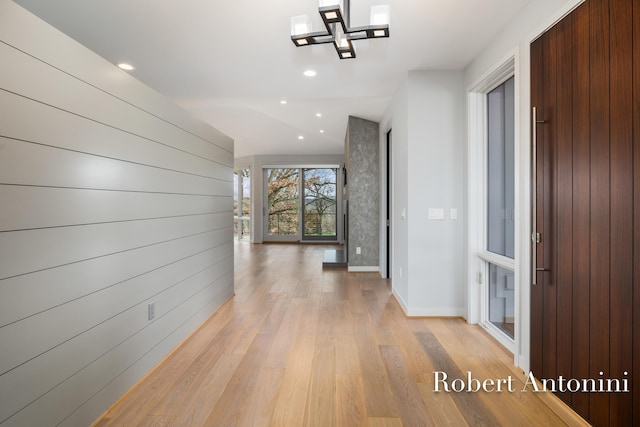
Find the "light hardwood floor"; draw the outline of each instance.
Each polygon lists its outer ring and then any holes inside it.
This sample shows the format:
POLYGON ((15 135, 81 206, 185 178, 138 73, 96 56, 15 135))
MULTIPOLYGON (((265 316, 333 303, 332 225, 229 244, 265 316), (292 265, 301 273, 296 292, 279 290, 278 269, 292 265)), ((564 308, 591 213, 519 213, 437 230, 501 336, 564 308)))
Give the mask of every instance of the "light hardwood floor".
POLYGON ((511 355, 479 327, 454 318, 406 318, 390 291, 390 282, 380 278, 378 273, 348 273, 343 270, 321 270, 324 245, 267 244, 261 245, 235 242, 235 295, 222 306, 176 350, 95 422, 95 426, 395 426, 555 426, 587 424, 549 393, 522 392, 525 375, 513 365, 511 355), (466 378, 467 371, 480 380, 514 378, 514 392, 434 393, 434 375, 436 371, 446 372, 450 378, 466 378))

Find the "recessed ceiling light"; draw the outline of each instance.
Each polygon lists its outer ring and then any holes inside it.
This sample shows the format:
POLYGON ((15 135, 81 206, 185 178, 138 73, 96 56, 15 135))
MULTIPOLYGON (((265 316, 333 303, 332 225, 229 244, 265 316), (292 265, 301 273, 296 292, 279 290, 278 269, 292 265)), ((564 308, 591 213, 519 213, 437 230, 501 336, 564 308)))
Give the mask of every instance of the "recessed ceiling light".
POLYGON ((283 99, 280 101, 280 104, 284 105, 287 104, 287 100, 283 99))
POLYGON ((320 113, 316 113, 316 117, 320 118, 321 116, 322 118, 322 114, 320 113))
POLYGON ((307 77, 313 77, 317 75, 316 71, 309 69, 310 70, 306 70, 302 73, 307 77))
POLYGON ((298 140, 303 140, 304 138, 304 136, 303 135, 299 135, 298 138, 298 140))
POLYGON ((135 69, 136 68, 127 63, 118 63, 117 66, 122 69, 127 71, 131 71, 135 69))
POLYGON ((320 131, 320 133, 324 133, 325 132, 322 128, 320 131))

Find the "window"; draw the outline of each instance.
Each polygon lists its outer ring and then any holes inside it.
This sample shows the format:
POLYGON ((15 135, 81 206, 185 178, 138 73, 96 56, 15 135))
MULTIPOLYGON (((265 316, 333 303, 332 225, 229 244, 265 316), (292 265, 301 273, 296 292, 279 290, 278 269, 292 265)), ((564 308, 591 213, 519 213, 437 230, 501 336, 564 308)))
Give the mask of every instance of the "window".
POLYGON ((487 94, 487 120, 488 124, 487 155, 487 245, 485 250, 514 259, 514 206, 515 202, 514 173, 514 77, 511 78, 487 94))
POLYGON ((514 143, 515 139, 514 120, 514 78, 513 76, 487 93, 486 102, 487 135, 486 152, 486 202, 486 235, 484 251, 485 269, 488 285, 485 290, 486 306, 485 321, 489 322, 510 338, 514 340, 514 318, 515 293, 514 280, 515 216, 514 212, 515 204, 515 164, 514 143))
POLYGON ((337 235, 337 204, 336 191, 337 169, 320 168, 316 169, 303 169, 304 199, 303 223, 304 231, 304 238, 308 240, 335 240, 337 235))
POLYGON ((272 237, 277 236, 298 236, 299 224, 298 216, 299 210, 299 169, 295 168, 275 168, 266 170, 267 213, 267 235, 272 237))
POLYGON ((266 214, 265 231, 265 241, 279 240, 337 240, 337 167, 320 167, 316 168, 296 167, 287 167, 283 168, 265 168, 265 210, 266 214))
POLYGON ((251 199, 250 186, 250 169, 247 168, 234 171, 234 233, 240 240, 250 238, 251 225, 250 216, 251 199))
POLYGON ((468 216, 468 305, 467 318, 470 323, 479 323, 502 345, 514 353, 514 363, 519 366, 522 349, 522 338, 528 319, 523 319, 521 315, 527 311, 521 304, 523 293, 521 285, 519 250, 523 243, 517 230, 522 226, 517 199, 518 178, 521 177, 518 159, 521 154, 520 145, 516 143, 519 125, 518 116, 518 78, 516 74, 516 51, 512 57, 498 66, 475 84, 468 94, 468 216))

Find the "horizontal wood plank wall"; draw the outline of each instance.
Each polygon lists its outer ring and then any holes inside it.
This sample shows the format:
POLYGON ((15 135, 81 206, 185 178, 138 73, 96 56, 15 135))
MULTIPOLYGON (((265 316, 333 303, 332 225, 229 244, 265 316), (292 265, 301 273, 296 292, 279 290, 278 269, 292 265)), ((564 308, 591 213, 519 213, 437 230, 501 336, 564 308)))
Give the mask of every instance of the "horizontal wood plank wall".
POLYGON ((232 199, 233 142, 219 132, 195 120, 150 89, 11 2, 0 0, 0 127, 0 425, 89 425, 233 293, 232 199), (155 303, 155 319, 148 321, 148 303, 155 303))

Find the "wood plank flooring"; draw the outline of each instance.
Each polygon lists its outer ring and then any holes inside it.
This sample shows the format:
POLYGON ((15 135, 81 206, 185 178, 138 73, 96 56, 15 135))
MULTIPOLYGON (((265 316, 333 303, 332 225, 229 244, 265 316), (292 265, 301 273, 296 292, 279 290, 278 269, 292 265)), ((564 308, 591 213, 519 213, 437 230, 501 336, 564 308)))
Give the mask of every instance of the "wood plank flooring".
POLYGON ((378 273, 349 273, 343 270, 321 270, 325 245, 267 244, 254 246, 246 242, 235 242, 235 296, 223 305, 168 357, 95 422, 95 426, 441 426, 559 426, 588 425, 549 393, 522 392, 525 376, 512 363, 512 355, 477 326, 469 325, 461 319, 438 318, 420 319, 406 317, 390 292, 390 282, 380 278, 378 273), (466 378, 467 371, 480 380, 513 377, 516 391, 496 393, 456 393, 434 392, 434 371, 444 371, 452 378, 466 378))

